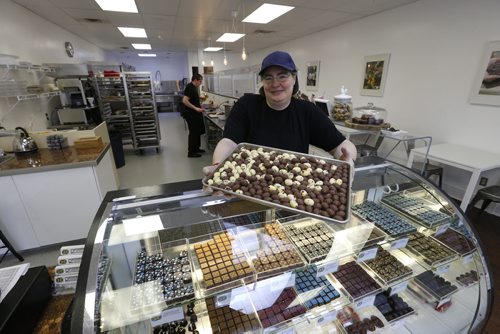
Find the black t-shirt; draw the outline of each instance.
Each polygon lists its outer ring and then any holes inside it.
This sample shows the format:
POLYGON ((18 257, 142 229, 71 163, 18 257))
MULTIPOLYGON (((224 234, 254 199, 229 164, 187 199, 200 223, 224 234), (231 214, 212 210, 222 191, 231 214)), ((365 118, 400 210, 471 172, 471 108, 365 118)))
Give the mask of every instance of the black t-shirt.
POLYGON ((237 101, 233 108, 224 128, 224 137, 230 139, 236 143, 246 142, 254 144, 305 153, 309 152, 309 143, 327 151, 332 150, 346 139, 325 114, 313 104, 307 101, 292 99, 290 104, 285 110, 274 110, 267 105, 265 97, 253 94, 246 94, 237 101))
MULTIPOLYGON (((192 82, 188 84, 187 84, 185 89, 184 91, 184 95, 188 97, 191 104, 192 104, 197 107, 201 108, 201 105, 199 96, 197 88, 194 86, 192 82)), ((196 112, 196 111, 186 106, 186 111, 192 111, 196 112)))

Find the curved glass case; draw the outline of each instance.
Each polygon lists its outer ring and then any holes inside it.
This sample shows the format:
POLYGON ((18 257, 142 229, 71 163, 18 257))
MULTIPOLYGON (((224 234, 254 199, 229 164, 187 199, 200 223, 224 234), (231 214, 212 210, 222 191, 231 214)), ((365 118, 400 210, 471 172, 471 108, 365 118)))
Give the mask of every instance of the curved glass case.
POLYGON ((463 214, 441 191, 415 173, 403 167, 387 163, 382 166, 357 171, 352 188, 352 216, 346 224, 327 223, 315 218, 267 207, 248 201, 212 196, 197 189, 201 183, 195 181, 109 194, 98 213, 87 240, 73 308, 71 331, 88 333, 253 333, 346 333, 371 331, 408 333, 462 333, 479 331, 486 322, 491 305, 491 281, 485 257, 479 242, 463 214))

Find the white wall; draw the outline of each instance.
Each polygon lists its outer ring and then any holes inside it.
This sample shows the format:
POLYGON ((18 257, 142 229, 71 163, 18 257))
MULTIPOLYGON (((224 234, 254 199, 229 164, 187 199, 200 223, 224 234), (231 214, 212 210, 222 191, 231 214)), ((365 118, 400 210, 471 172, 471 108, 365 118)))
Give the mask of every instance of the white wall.
POLYGON ((161 81, 175 80, 179 80, 190 77, 190 72, 188 66, 188 53, 173 52, 168 55, 159 55, 154 58, 141 57, 134 55, 114 54, 107 58, 113 58, 115 63, 119 63, 123 62, 135 67, 136 71, 144 71, 151 72, 154 78, 156 71, 159 70, 161 74, 161 81))
MULTIPOLYGON (((264 56, 275 50, 283 50, 291 53, 299 69, 299 85, 304 89, 306 62, 320 60, 319 89, 314 92, 301 90, 309 95, 323 96, 331 99, 338 94, 342 84, 348 88, 355 107, 371 102, 388 110, 390 122, 397 127, 413 133, 431 135, 434 143, 448 142, 485 150, 500 154, 500 106, 470 105, 468 98, 482 59, 483 49, 487 42, 499 40, 500 22, 498 15, 500 11, 500 0, 423 0, 318 33, 248 55, 247 62, 240 61, 239 54, 228 54, 229 66, 222 65, 223 54, 215 56, 215 71, 259 64, 264 56), (364 56, 390 52, 389 70, 383 97, 360 96, 364 56)), ((448 167, 445 171, 444 187, 450 194, 460 197, 471 175, 448 167)), ((488 174, 490 184, 500 183, 500 176, 498 172, 488 174)))

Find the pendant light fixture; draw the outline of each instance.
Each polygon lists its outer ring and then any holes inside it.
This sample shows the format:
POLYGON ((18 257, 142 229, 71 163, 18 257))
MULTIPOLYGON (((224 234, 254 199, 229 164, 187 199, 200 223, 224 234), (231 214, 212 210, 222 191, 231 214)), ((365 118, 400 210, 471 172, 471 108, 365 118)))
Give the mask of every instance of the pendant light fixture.
MULTIPOLYGON (((241 55, 241 59, 244 61, 246 61, 247 57, 245 46, 245 23, 243 20, 243 46, 241 55)), ((243 19, 245 16, 245 5, 243 0, 243 19)))

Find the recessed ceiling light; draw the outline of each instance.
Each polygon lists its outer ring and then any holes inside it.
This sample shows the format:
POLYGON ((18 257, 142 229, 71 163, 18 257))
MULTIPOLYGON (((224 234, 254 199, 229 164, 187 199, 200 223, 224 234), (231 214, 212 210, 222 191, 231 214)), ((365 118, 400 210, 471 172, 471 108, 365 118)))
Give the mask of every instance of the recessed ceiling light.
POLYGON ((135 49, 144 50, 151 50, 151 45, 149 44, 144 44, 132 43, 132 45, 135 49))
POLYGON ((118 27, 118 28, 122 34, 126 37, 141 38, 147 38, 146 32, 144 28, 136 28, 122 27, 118 27))
POLYGON ((293 9, 295 7, 289 6, 277 5, 265 3, 241 21, 245 22, 265 24, 270 22, 280 16, 293 9))
POLYGON ((102 10, 107 11, 123 12, 132 13, 138 13, 138 10, 134 0, 95 0, 102 10))
POLYGON ((216 41, 219 42, 234 42, 245 36, 245 34, 235 33, 225 33, 219 37, 216 41))
POLYGON ((156 57, 156 54, 138 54, 139 57, 156 57))
POLYGON ((204 51, 209 52, 214 52, 219 51, 223 49, 222 47, 208 47, 204 49, 204 51))

